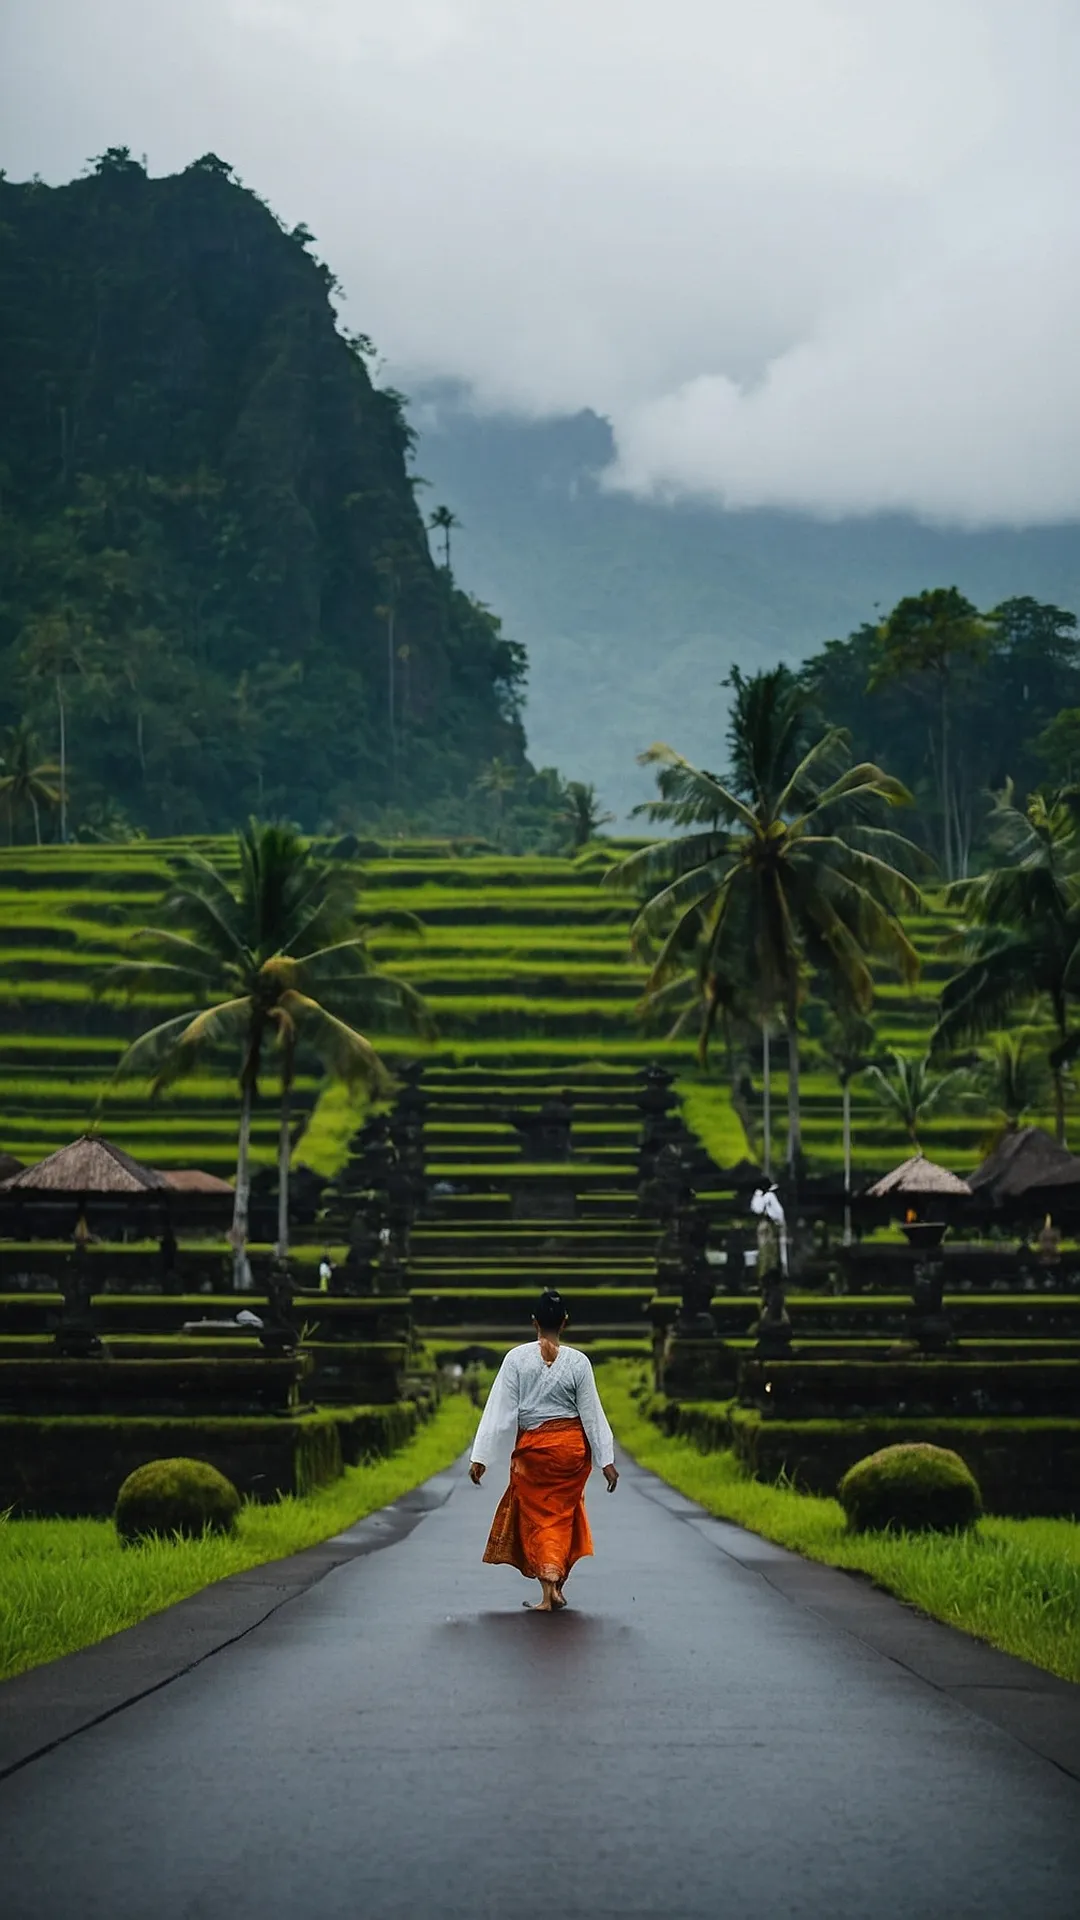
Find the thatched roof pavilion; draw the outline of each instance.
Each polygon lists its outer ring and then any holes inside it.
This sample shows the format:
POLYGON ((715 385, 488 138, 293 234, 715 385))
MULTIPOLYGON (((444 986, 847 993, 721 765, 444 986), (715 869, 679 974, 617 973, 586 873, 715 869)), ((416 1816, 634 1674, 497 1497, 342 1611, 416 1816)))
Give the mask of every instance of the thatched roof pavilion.
POLYGON ((84 1216, 99 1234, 145 1234, 153 1238, 181 1231, 222 1231, 231 1218, 235 1193, 227 1181, 197 1169, 158 1170, 142 1163, 101 1135, 85 1134, 37 1164, 23 1169, 0 1183, 0 1232, 14 1238, 66 1237, 84 1216))
POLYGON ((972 1190, 967 1182, 918 1153, 890 1172, 868 1189, 864 1197, 872 1199, 891 1198, 917 1200, 921 1199, 969 1196, 972 1190))
POLYGON ((1006 1134, 985 1161, 970 1177, 970 1186, 979 1197, 995 1205, 1029 1198, 1041 1203, 1050 1194, 1068 1193, 1071 1199, 1080 1202, 1080 1159, 1061 1146, 1043 1128, 1028 1126, 1006 1134))
POLYGON ((24 1164, 15 1156, 5 1152, 0 1152, 0 1184, 12 1178, 22 1170, 24 1164))
POLYGON ((84 1134, 76 1140, 35 1165, 25 1168, 3 1183, 4 1190, 11 1193, 27 1190, 60 1195, 115 1195, 168 1191, 169 1184, 165 1175, 140 1163, 122 1149, 101 1136, 84 1134))
POLYGON ((234 1187, 230 1182, 202 1170, 182 1168, 178 1169, 159 1170, 171 1191, 186 1194, 201 1194, 234 1195, 234 1187))

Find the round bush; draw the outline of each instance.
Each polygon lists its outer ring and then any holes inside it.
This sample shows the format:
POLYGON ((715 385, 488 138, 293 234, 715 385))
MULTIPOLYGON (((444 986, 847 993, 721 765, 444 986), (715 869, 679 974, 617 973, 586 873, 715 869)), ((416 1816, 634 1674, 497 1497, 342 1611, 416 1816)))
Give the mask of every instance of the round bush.
POLYGON ((195 1459, 175 1458, 150 1461, 130 1474, 119 1491, 113 1519, 122 1542, 134 1541, 151 1535, 197 1537, 207 1529, 220 1535, 234 1532, 241 1504, 239 1494, 231 1482, 212 1465, 195 1459))
POLYGON ((963 1460, 954 1451, 927 1443, 906 1443, 888 1446, 859 1461, 843 1477, 837 1491, 851 1531, 902 1530, 915 1532, 960 1530, 974 1525, 983 1509, 979 1485, 963 1460))

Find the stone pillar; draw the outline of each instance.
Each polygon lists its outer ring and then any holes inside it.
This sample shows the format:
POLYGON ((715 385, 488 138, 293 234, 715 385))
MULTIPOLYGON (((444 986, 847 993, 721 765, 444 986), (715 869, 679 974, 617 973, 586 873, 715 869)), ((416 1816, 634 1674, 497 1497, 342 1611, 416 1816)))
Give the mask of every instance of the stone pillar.
POLYGON ((90 1234, 84 1210, 80 1209, 73 1237, 73 1245, 61 1281, 63 1305, 54 1336, 54 1345, 57 1355, 67 1358, 100 1357, 103 1351, 102 1344, 95 1328, 92 1304, 93 1279, 89 1249, 90 1234))

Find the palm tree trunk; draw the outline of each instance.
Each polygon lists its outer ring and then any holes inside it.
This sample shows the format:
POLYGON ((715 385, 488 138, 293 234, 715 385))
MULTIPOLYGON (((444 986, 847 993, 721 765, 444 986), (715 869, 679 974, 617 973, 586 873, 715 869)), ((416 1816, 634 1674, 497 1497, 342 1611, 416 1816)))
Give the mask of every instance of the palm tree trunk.
POLYGON ((793 1179, 796 1175, 801 1154, 800 1077, 800 1063, 797 1003, 792 996, 787 1009, 788 1076, 788 1125, 787 1162, 789 1174, 793 1179))
POLYGON ((293 1067, 291 1055, 283 1059, 278 1154, 278 1203, 277 1258, 283 1261, 289 1256, 289 1193, 291 1154, 291 1094, 293 1067))
POLYGON ((242 1081, 240 1120, 232 1234, 234 1253, 234 1286, 237 1291, 247 1291, 250 1278, 246 1249, 250 1204, 250 1142, 253 1096, 252 1074, 246 1063, 242 1081))
POLYGON ((395 622, 394 609, 390 608, 387 615, 387 678, 388 718, 392 777, 396 782, 397 748, 395 725, 395 622))
POLYGON ((40 811, 36 796, 31 790, 30 799, 33 814, 35 829, 35 843, 39 848, 42 843, 41 838, 40 811))
POLYGON ((762 1150, 763 1172, 767 1177, 771 1174, 771 1084, 770 1029, 767 1019, 763 1024, 763 1121, 762 1150))
POLYGON ((954 880, 952 849, 952 828, 950 782, 948 677, 946 670, 942 672, 941 691, 941 785, 943 853, 946 880, 954 880))
POLYGON ((60 807, 60 843, 67 844, 67 791, 66 768, 66 721, 62 682, 62 676, 56 675, 56 681, 59 721, 60 807))
POLYGON ((1058 1144, 1063 1147, 1067 1147, 1064 1076, 1060 1068, 1054 1068, 1053 1075, 1055 1114, 1055 1131, 1058 1144))
POLYGON ((850 1246, 852 1241, 851 1202, 852 1151, 851 1134, 851 1108, 850 1079, 846 1076, 842 1084, 844 1187, 845 1202, 844 1211, 843 1245, 850 1246))
MULTIPOLYGON (((1060 1064, 1051 1068, 1054 1090, 1056 1139, 1060 1146, 1067 1147, 1067 1134, 1064 1075, 1060 1064)), ((1063 1047, 1068 1037, 1068 1003, 1065 995, 1057 991, 1050 996, 1060 1046, 1063 1047)))

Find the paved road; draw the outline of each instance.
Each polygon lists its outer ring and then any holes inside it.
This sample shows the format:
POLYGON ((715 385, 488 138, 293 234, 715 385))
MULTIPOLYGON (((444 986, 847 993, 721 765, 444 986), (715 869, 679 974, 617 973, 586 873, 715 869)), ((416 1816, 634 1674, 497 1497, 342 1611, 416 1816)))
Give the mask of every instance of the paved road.
POLYGON ((936 1686, 903 1663, 903 1635, 920 1630, 913 1617, 853 1582, 803 1566, 705 1517, 631 1466, 614 1499, 590 1488, 597 1554, 570 1582, 576 1610, 554 1619, 524 1613, 519 1575, 478 1563, 498 1485, 476 1492, 456 1469, 448 1499, 396 1543, 335 1570, 244 1637, 166 1686, 24 1766, 0 1785, 0 1907, 7 1920, 466 1920, 631 1920, 717 1920, 1075 1920, 1080 1907, 1080 1783, 942 1689, 978 1690, 987 1657, 942 1630, 936 1686), (898 1622, 898 1658, 869 1645, 877 1608, 898 1622), (796 1588, 769 1583, 774 1563, 796 1588))

